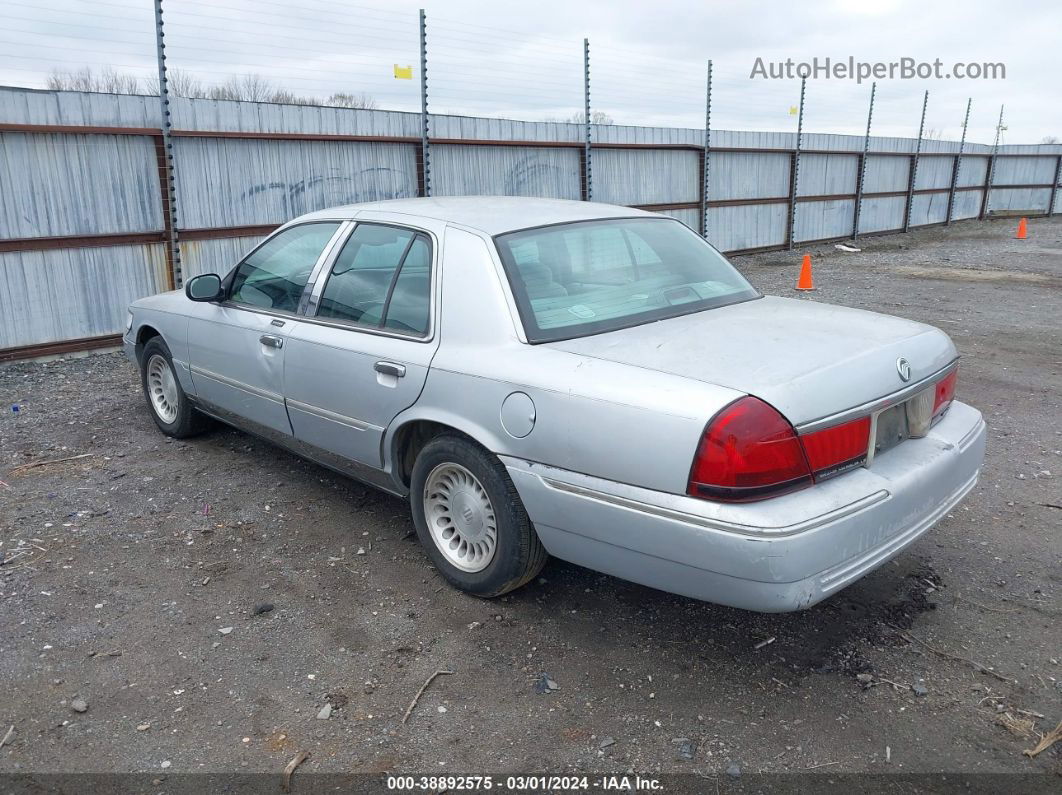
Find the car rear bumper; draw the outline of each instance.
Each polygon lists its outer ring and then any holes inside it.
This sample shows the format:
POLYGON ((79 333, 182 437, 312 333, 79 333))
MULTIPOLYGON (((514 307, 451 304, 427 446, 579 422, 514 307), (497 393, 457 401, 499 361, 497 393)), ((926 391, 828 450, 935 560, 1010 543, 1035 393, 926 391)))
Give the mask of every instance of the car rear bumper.
POLYGON ((756 611, 779 612, 808 608, 894 557, 942 518, 975 486, 984 456, 987 430, 979 411, 957 401, 925 438, 909 440, 876 458, 872 465, 795 493, 754 504, 722 504, 630 486, 512 458, 502 457, 546 549, 558 558, 662 590, 756 611))

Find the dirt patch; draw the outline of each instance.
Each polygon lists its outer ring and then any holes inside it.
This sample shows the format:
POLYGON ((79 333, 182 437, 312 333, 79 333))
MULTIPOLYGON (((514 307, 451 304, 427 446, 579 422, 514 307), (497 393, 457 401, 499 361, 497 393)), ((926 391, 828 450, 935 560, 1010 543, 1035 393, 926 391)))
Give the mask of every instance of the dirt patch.
POLYGON ((996 270, 987 270, 953 267, 909 266, 898 266, 893 269, 900 274, 916 278, 962 281, 991 282, 1020 282, 1043 285, 1057 288, 1062 286, 1062 279, 1051 275, 1018 271, 996 270))
POLYGON ((915 559, 903 560, 887 577, 873 577, 862 588, 842 590, 827 606, 830 615, 821 632, 799 645, 799 654, 792 655, 788 661, 795 670, 805 669, 817 673, 837 672, 854 675, 871 671, 874 665, 862 655, 864 647, 897 643, 897 631, 912 627, 921 613, 938 607, 930 596, 943 590, 943 584, 929 563, 915 559))

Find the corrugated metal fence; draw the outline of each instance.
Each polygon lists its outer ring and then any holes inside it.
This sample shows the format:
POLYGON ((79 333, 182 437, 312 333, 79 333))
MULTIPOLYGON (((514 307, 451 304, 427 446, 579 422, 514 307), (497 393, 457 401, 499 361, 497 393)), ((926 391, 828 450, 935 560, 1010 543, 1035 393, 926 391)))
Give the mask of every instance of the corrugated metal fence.
MULTIPOLYGON (((643 207, 678 217, 726 252, 746 252, 945 223, 950 197, 953 220, 1008 214, 1040 215, 1058 211, 1062 146, 988 146, 968 143, 957 169, 958 143, 924 140, 916 168, 914 139, 872 138, 866 161, 858 230, 853 229, 863 137, 804 134, 795 186, 795 134, 713 131, 707 196, 702 196, 703 130, 608 126, 593 127, 593 200, 643 207), (701 199, 707 199, 707 228, 702 230, 701 199)), ((0 360, 115 344, 130 300, 175 286, 164 209, 162 140, 157 98, 0 88, 0 360)), ((333 205, 423 194, 420 114, 181 98, 172 100, 178 235, 184 277, 210 271, 224 272, 275 226, 298 214, 333 205)), ((582 124, 432 116, 431 165, 433 195, 514 195, 586 199, 582 124)))

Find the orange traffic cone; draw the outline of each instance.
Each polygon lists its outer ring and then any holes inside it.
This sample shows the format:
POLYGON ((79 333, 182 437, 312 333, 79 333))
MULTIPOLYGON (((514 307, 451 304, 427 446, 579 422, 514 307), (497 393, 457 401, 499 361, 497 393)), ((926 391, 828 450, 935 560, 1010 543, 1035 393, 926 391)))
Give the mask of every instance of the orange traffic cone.
POLYGON ((1016 239, 1022 240, 1027 239, 1027 219, 1023 217, 1019 221, 1018 229, 1017 230, 1016 239))
POLYGON ((811 259, 810 254, 805 254, 803 258, 801 269, 796 288, 798 290, 814 290, 812 274, 811 259))

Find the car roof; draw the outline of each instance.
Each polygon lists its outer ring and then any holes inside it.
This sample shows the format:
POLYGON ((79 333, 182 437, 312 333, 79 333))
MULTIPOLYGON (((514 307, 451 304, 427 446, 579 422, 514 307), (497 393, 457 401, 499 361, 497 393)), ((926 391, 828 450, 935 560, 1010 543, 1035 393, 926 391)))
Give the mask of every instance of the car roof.
POLYGON ((623 217, 655 217, 654 213, 623 206, 591 202, 523 197, 491 196, 468 196, 397 199, 339 206, 310 213, 294 220, 300 222, 319 219, 352 219, 364 211, 394 214, 398 222, 401 216, 429 218, 478 230, 492 236, 520 229, 574 221, 623 217))

